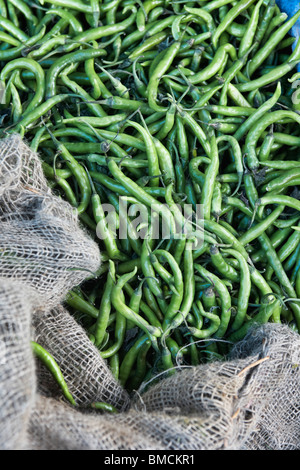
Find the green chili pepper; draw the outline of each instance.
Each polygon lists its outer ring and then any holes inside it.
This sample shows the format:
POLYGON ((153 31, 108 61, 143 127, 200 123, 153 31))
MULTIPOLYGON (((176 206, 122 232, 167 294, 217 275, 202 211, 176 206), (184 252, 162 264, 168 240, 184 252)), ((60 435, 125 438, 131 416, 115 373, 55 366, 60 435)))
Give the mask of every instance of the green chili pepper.
POLYGON ((111 299, 110 301, 114 280, 112 275, 110 271, 107 276, 106 284, 104 289, 103 294, 95 327, 95 334, 94 332, 95 340, 96 347, 100 347, 103 341, 106 330, 108 323, 109 316, 111 312, 111 299))
POLYGON ((130 379, 129 388, 131 390, 138 390, 146 375, 147 369, 147 365, 146 361, 148 352, 151 346, 151 342, 148 338, 142 345, 139 350, 137 354, 136 361, 136 368, 134 372, 134 374, 131 380, 130 379))
POLYGON ((72 172, 77 181, 81 191, 81 200, 77 207, 78 214, 82 214, 87 208, 90 202, 91 198, 91 188, 89 178, 85 170, 76 160, 70 153, 62 143, 60 143, 47 127, 47 131, 49 132, 58 152, 63 160, 65 161, 67 166, 72 172))
POLYGON ((160 106, 156 103, 157 97, 157 92, 161 76, 165 74, 171 65, 180 47, 180 42, 176 41, 168 49, 164 55, 163 59, 159 62, 153 71, 150 77, 149 83, 148 83, 146 92, 148 99, 149 106, 156 111, 165 111, 164 107, 160 106))
POLYGON ((279 98, 281 94, 281 86, 280 82, 278 82, 276 90, 274 94, 271 99, 266 102, 254 113, 244 122, 240 128, 234 135, 234 137, 238 140, 240 140, 252 127, 257 121, 258 119, 263 118, 266 114, 267 110, 268 111, 275 105, 279 98))
POLYGON ((184 263, 184 277, 183 281, 184 289, 184 293, 183 300, 181 305, 180 310, 176 315, 172 317, 171 321, 164 320, 163 325, 162 324, 164 332, 162 336, 162 341, 167 338, 170 332, 175 329, 180 325, 181 325, 190 312, 193 303, 195 292, 194 266, 193 255, 192 256, 193 249, 193 240, 187 240, 185 247, 183 263, 184 263))
POLYGON ((159 162, 158 158, 155 144, 152 137, 147 129, 146 129, 141 125, 133 121, 127 121, 126 126, 132 126, 140 132, 142 136, 144 141, 148 159, 149 171, 149 176, 155 177, 150 179, 150 186, 158 186, 159 182, 158 177, 160 174, 159 162))
POLYGON ((278 44, 286 35, 296 22, 300 16, 300 12, 298 12, 294 15, 279 28, 274 32, 268 40, 259 51, 253 56, 249 65, 248 70, 249 78, 253 74, 270 54, 273 49, 275 49, 278 44))
POLYGON ((50 371, 59 385, 63 393, 66 398, 72 405, 77 405, 72 395, 69 390, 66 382, 60 369, 58 364, 50 353, 44 349, 41 345, 34 341, 31 342, 32 349, 37 358, 39 358, 43 363, 50 371))
POLYGON ((138 354, 141 348, 145 344, 149 345, 149 338, 147 334, 140 337, 126 354, 123 359, 120 365, 120 372, 119 379, 122 386, 125 386, 128 379, 133 366, 137 359, 138 354))
POLYGON ((45 74, 43 68, 37 62, 32 59, 26 58, 18 58, 11 61, 5 65, 1 72, 0 76, 0 80, 5 81, 7 77, 11 72, 17 68, 25 68, 33 72, 35 76, 37 84, 35 94, 31 101, 28 105, 26 111, 26 115, 32 110, 42 103, 44 97, 45 89, 45 74))
POLYGON ((117 413, 118 411, 114 406, 108 403, 104 402, 93 402, 90 407, 96 410, 100 410, 106 412, 113 413, 117 413))
POLYGON ((161 331, 157 328, 151 325, 143 318, 138 314, 131 310, 124 302, 121 297, 121 291, 125 283, 132 278, 133 278, 136 272, 136 268, 134 271, 128 274, 121 276, 114 287, 112 291, 111 298, 112 303, 115 309, 126 318, 132 321, 136 324, 143 330, 144 330, 153 343, 156 344, 156 338, 161 336, 161 331))
POLYGON ((91 58, 100 57, 106 54, 106 51, 103 49, 87 49, 85 50, 80 50, 64 55, 55 61, 53 65, 49 69, 46 76, 46 90, 45 92, 46 98, 50 98, 56 94, 56 86, 57 78, 61 71, 68 65, 73 62, 84 61, 91 58))
POLYGON ((203 278, 209 282, 213 283, 213 284, 221 299, 221 322, 219 327, 215 335, 218 337, 223 337, 228 327, 231 315, 231 298, 226 286, 222 280, 202 266, 195 262, 195 268, 203 278))
POLYGON ((257 29, 259 21, 260 11, 263 1, 264 0, 261 0, 257 2, 257 3, 254 7, 249 21, 246 28, 246 32, 244 36, 242 38, 240 43, 238 52, 238 56, 241 57, 249 50, 253 43, 257 29))
POLYGON ((258 312, 254 317, 243 324, 239 329, 232 333, 228 336, 228 340, 235 342, 243 339, 252 326, 256 324, 258 325, 267 323, 271 317, 275 315, 277 318, 280 314, 281 310, 281 302, 278 298, 274 298, 274 294, 270 294, 267 298, 263 300, 262 304, 258 312))
POLYGON ((218 26, 212 37, 212 43, 215 48, 221 35, 229 26, 234 20, 234 19, 250 6, 255 1, 253 0, 241 0, 233 7, 229 10, 227 14, 218 26))
POLYGON ((199 339, 202 339, 210 337, 219 329, 221 321, 219 316, 216 314, 210 311, 205 311, 202 304, 200 300, 198 300, 197 303, 200 313, 203 317, 208 319, 210 322, 209 326, 206 328, 201 329, 190 327, 189 330, 192 336, 193 336, 199 339))
POLYGON ((228 279, 234 282, 239 282, 240 278, 238 273, 231 265, 227 263, 225 258, 222 255, 218 247, 214 245, 213 244, 210 248, 210 254, 212 262, 215 267, 219 273, 227 279, 228 279))
POLYGON ((204 219, 210 219, 211 213, 211 206, 214 188, 214 183, 219 170, 219 157, 217 145, 217 141, 215 137, 212 137, 210 142, 211 150, 210 154, 211 160, 209 164, 205 173, 205 178, 201 196, 201 203, 203 206, 203 215, 204 219))

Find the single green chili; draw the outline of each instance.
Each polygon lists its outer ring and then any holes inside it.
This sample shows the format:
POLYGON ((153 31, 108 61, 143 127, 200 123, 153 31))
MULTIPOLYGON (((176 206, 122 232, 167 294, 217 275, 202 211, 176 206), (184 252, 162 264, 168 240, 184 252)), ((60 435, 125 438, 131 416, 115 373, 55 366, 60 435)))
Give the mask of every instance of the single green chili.
POLYGON ((218 26, 212 37, 212 43, 215 48, 217 47, 217 44, 220 37, 225 30, 229 27, 236 17, 240 15, 240 14, 251 6, 254 1, 255 0, 240 0, 235 6, 231 8, 225 16, 224 18, 218 26))
POLYGON ((65 397, 72 405, 77 405, 73 397, 68 388, 67 384, 61 371, 58 364, 52 355, 41 346, 41 345, 34 341, 31 342, 32 349, 34 353, 43 363, 52 374, 59 385, 65 397))
POLYGON ((0 75, 0 79, 4 82, 9 74, 17 68, 24 68, 30 70, 34 75, 37 83, 35 92, 34 96, 28 105, 24 114, 27 115, 30 111, 34 110, 37 106, 41 104, 43 100, 45 92, 45 74, 43 69, 40 64, 32 59, 26 58, 18 58, 11 61, 4 66, 2 70, 0 75))
POLYGON ((263 1, 264 0, 259 0, 255 6, 254 7, 252 11, 250 19, 247 25, 245 34, 242 38, 240 43, 238 52, 238 56, 241 57, 249 50, 253 43, 258 25, 259 21, 260 11, 263 1))
POLYGON ((199 264, 195 262, 195 268, 200 275, 207 281, 213 284, 215 289, 218 293, 221 299, 221 322, 219 327, 215 335, 218 337, 223 337, 228 327, 230 321, 231 315, 231 298, 227 288, 223 281, 217 276, 199 264))
POLYGON ((92 409, 99 410, 110 413, 118 413, 118 411, 115 406, 105 402, 94 402, 90 405, 92 409))
POLYGON ((211 215, 211 206, 216 177, 219 171, 219 156, 216 137, 214 135, 210 141, 211 152, 210 153, 211 160, 209 164, 205 173, 205 178, 202 190, 201 197, 201 203, 203 206, 203 219, 210 219, 211 215))
POLYGON ((103 341, 106 331, 108 325, 108 321, 111 311, 111 294, 114 282, 113 276, 109 270, 107 277, 105 286, 101 300, 99 309, 99 313, 96 321, 94 334, 95 338, 95 343, 97 347, 100 347, 103 341))
POLYGON ((211 337, 211 336, 217 332, 220 326, 221 321, 219 316, 211 311, 206 311, 203 307, 201 300, 197 300, 197 305, 199 309, 200 313, 203 317, 208 319, 210 322, 209 326, 205 328, 201 329, 200 329, 193 327, 189 327, 189 331, 193 337, 195 337, 199 339, 203 339, 211 337))
POLYGON ((238 273, 231 265, 226 262, 226 260, 222 254, 217 246, 213 245, 210 248, 210 255, 212 262, 214 266, 221 275, 225 278, 230 280, 234 282, 239 282, 240 278, 238 273))
POLYGON ((194 299, 195 293, 194 265, 193 256, 193 240, 187 240, 185 247, 183 258, 183 270, 184 276, 183 280, 184 288, 184 295, 180 310, 171 320, 170 322, 167 321, 163 322, 163 328, 164 332, 161 340, 168 337, 170 332, 174 330, 184 322, 191 310, 194 299))
POLYGON ((72 63, 82 61, 80 62, 85 62, 87 59, 99 57, 106 55, 105 49, 95 49, 92 48, 88 49, 80 50, 73 52, 71 52, 60 57, 54 62, 47 72, 45 81, 46 85, 46 89, 45 94, 47 100, 56 94, 57 78, 62 70, 66 67, 72 63))
POLYGON ((254 240, 258 238, 258 236, 266 231, 268 227, 272 226, 274 222, 282 213, 285 207, 284 205, 279 205, 270 215, 260 222, 259 222, 255 224, 244 234, 239 238, 239 242, 244 246, 254 240))
POLYGON ((146 92, 147 94, 149 106, 156 111, 165 111, 164 107, 160 106, 156 103, 159 83, 160 79, 168 70, 177 54, 180 47, 180 42, 178 41, 172 44, 167 50, 164 55, 162 60, 157 64, 150 77, 146 92))
POLYGON ((82 165, 80 165, 63 144, 62 142, 58 141, 51 131, 47 127, 47 131, 49 132, 58 152, 61 157, 66 163, 67 167, 71 170, 77 182, 81 192, 81 200, 76 208, 79 215, 85 212, 91 200, 91 190, 90 181, 88 176, 85 170, 82 165))
POLYGON ((149 133, 148 129, 146 129, 141 125, 136 122, 132 121, 127 121, 125 126, 132 126, 142 135, 144 142, 148 159, 149 172, 149 176, 155 177, 150 179, 150 186, 158 186, 159 182, 160 169, 159 165, 159 161, 156 149, 156 147, 151 134, 149 133))
POLYGON ((119 381, 123 387, 125 386, 128 379, 133 366, 137 359, 138 354, 142 347, 146 344, 148 345, 150 341, 148 336, 147 334, 140 337, 131 348, 125 355, 120 365, 119 381))
POLYGON ((156 344, 156 338, 161 336, 161 332, 158 328, 151 325, 142 317, 138 314, 131 310, 124 302, 121 295, 124 284, 134 277, 136 273, 137 269, 134 269, 131 273, 122 275, 117 282, 114 287, 112 291, 111 298, 112 303, 117 312, 121 313, 125 318, 132 321, 143 330, 144 330, 153 343, 156 344))

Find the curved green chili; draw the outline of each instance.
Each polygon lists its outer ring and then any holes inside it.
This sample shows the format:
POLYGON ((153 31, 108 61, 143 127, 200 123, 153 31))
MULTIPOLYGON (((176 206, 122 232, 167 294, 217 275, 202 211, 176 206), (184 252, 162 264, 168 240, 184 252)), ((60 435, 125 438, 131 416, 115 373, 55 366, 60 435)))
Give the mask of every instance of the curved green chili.
POLYGON ((26 58, 18 58, 13 60, 8 63, 2 68, 0 76, 0 80, 4 82, 9 74, 17 68, 24 68, 30 70, 34 74, 36 81, 36 88, 34 96, 30 102, 27 106, 26 111, 26 115, 33 110, 39 105, 43 102, 45 91, 45 74, 43 69, 39 63, 32 59, 26 58))
POLYGON ((161 336, 161 332, 158 328, 151 325, 142 317, 127 306, 124 302, 121 295, 124 284, 134 277, 136 273, 137 269, 134 269, 131 273, 122 275, 117 282, 114 287, 111 294, 111 300, 113 305, 117 312, 118 312, 126 318, 132 321, 136 324, 143 330, 144 330, 153 343, 156 344, 156 338, 161 336))
POLYGON ((165 108, 157 104, 157 100, 158 88, 161 77, 165 74, 171 65, 179 50, 180 46, 180 42, 178 41, 172 44, 166 51, 162 59, 157 65, 153 71, 150 77, 149 82, 147 86, 146 93, 148 100, 149 106, 156 111, 165 111, 165 108))
POLYGON ((244 11, 251 6, 254 1, 255 0, 240 0, 235 6, 231 8, 225 16, 224 18, 218 26, 212 37, 212 43, 215 49, 217 45, 220 37, 224 31, 228 28, 237 16, 238 16, 244 11))
POLYGON ((203 339, 211 337, 211 336, 217 332, 220 326, 221 320, 219 316, 211 311, 206 311, 203 307, 202 302, 198 299, 197 303, 200 313, 203 317, 208 319, 210 322, 209 326, 205 328, 201 329, 200 329, 193 327, 189 327, 189 331, 191 335, 199 339, 203 339))
POLYGON ((221 300, 221 320, 220 325, 215 335, 215 336, 219 337, 223 337, 227 330, 230 321, 231 315, 231 298, 227 288, 223 281, 217 276, 205 268, 201 265, 195 262, 195 268, 197 271, 204 279, 212 284, 219 295, 221 300))
POLYGON ((44 349, 41 345, 34 341, 31 342, 32 349, 34 353, 43 363, 52 374, 59 385, 63 393, 66 398, 72 405, 77 405, 73 397, 68 388, 67 384, 61 371, 58 364, 50 353, 44 349))
POLYGON ((55 95, 56 95, 57 79, 61 71, 71 63, 78 62, 85 62, 87 59, 99 57, 106 55, 105 49, 92 49, 88 49, 80 50, 66 54, 57 59, 49 69, 46 75, 46 89, 45 93, 46 99, 48 99, 55 95))

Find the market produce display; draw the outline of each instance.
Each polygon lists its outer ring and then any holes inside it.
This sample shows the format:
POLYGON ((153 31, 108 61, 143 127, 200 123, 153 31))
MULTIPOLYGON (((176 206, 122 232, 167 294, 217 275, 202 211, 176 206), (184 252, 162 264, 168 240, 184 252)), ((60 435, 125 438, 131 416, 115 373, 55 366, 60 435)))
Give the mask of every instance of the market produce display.
MULTIPOLYGON (((226 357, 231 345, 244 338, 251 326, 268 322, 286 324, 295 331, 300 331, 300 217, 299 184, 300 107, 297 89, 300 42, 289 33, 300 17, 300 11, 289 18, 279 8, 274 0, 220 0, 192 2, 159 0, 72 1, 1 0, 0 4, 1 138, 17 132, 40 157, 50 188, 73 206, 83 227, 98 244, 102 255, 101 271, 89 274, 84 283, 70 291, 65 302, 73 316, 83 327, 121 385, 130 392, 162 375, 174 374, 178 365, 196 365, 226 357), (167 229, 154 237, 156 226, 167 229), (120 237, 121 227, 126 227, 126 237, 120 237), (106 207, 114 208, 108 217, 106 207), (142 211, 146 217, 137 220, 142 211)), ((42 357, 47 353, 34 344, 35 351, 42 357)))

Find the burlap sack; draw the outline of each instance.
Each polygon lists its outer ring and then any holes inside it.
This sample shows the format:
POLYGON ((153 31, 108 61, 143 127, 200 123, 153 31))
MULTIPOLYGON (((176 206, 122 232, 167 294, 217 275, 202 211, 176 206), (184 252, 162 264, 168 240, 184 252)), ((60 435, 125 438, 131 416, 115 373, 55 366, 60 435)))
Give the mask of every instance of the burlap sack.
POLYGON ((147 384, 130 396, 113 377, 106 362, 92 343, 82 327, 65 308, 63 301, 69 289, 80 284, 90 272, 96 272, 102 262, 97 245, 80 226, 76 215, 69 205, 51 193, 43 176, 39 159, 17 135, 0 141, 0 449, 65 450, 138 450, 142 449, 159 450, 294 450, 300 448, 299 386, 300 380, 300 336, 285 325, 271 324, 253 328, 243 340, 234 346, 228 358, 193 367, 179 367, 174 375, 168 378, 162 376, 154 383, 147 384), (33 355, 30 340, 36 340, 51 353, 59 365, 69 388, 78 404, 74 407, 65 400, 51 374, 33 355), (105 401, 115 406, 119 412, 114 414, 95 411, 88 406, 95 401, 105 401))

